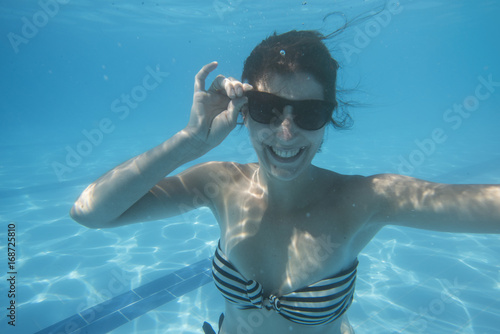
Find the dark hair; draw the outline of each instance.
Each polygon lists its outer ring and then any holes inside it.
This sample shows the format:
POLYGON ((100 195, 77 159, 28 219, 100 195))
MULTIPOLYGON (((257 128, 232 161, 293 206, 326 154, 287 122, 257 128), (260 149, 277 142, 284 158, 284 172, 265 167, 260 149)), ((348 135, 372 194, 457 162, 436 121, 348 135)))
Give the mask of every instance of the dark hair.
POLYGON ((344 128, 349 127, 352 120, 348 113, 338 108, 338 104, 336 96, 336 85, 337 71, 339 67, 337 62, 331 55, 323 40, 327 38, 317 31, 298 31, 294 30, 279 35, 275 33, 261 42, 251 53, 245 62, 242 77, 242 81, 254 85, 261 80, 265 80, 270 76, 276 74, 285 75, 300 71, 310 74, 323 86, 325 100, 336 104, 331 122, 335 128, 344 128))

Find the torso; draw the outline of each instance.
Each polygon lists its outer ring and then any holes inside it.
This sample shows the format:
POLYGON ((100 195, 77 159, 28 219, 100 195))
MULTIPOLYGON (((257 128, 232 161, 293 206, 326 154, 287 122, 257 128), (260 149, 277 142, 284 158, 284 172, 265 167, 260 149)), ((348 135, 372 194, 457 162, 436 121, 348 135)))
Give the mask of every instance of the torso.
MULTIPOLYGON (((368 195, 362 195, 366 186, 365 178, 358 176, 346 176, 318 169, 318 177, 315 181, 314 192, 301 194, 303 201, 292 209, 286 211, 278 209, 268 204, 268 195, 260 186, 256 176, 258 164, 248 165, 233 165, 225 172, 232 176, 231 181, 223 183, 221 196, 216 198, 213 209, 221 229, 221 248, 231 262, 246 279, 252 279, 262 284, 265 296, 272 294, 280 296, 317 282, 342 271, 351 266, 360 252, 379 230, 380 226, 367 224, 373 212, 368 195)), ((296 328, 301 333, 340 333, 341 318, 327 326, 311 326, 297 325, 285 319, 273 311, 261 310, 243 311, 226 302, 226 318, 222 333, 237 333, 237 327, 243 325, 236 320, 251 317, 260 319, 254 333, 272 333, 289 332, 290 328, 296 328)))

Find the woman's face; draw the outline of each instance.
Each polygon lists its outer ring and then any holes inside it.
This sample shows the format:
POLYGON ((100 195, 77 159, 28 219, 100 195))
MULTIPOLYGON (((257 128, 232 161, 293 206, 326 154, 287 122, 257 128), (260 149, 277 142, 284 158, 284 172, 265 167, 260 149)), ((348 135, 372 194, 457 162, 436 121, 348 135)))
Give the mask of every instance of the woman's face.
MULTIPOLYGON (((315 155, 322 143, 325 127, 318 130, 304 130, 297 126, 292 119, 292 106, 284 106, 283 117, 279 120, 270 124, 263 124, 256 122, 248 115, 245 119, 245 123, 249 131, 251 140, 258 157, 261 169, 271 176, 286 181, 293 180, 308 170, 315 155)), ((275 74, 262 81, 257 82, 253 88, 259 91, 270 93, 289 100, 324 100, 323 87, 310 75, 306 73, 293 73, 295 74, 283 75, 275 74)))

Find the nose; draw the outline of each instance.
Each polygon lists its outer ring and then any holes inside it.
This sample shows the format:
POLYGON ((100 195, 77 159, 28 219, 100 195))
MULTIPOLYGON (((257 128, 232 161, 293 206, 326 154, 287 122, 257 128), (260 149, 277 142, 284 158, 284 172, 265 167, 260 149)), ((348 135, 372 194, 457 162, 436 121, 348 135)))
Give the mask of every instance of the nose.
POLYGON ((285 106, 282 115, 276 125, 276 134, 278 138, 284 141, 289 141, 293 139, 295 135, 296 130, 296 126, 293 120, 292 107, 290 106, 285 106))

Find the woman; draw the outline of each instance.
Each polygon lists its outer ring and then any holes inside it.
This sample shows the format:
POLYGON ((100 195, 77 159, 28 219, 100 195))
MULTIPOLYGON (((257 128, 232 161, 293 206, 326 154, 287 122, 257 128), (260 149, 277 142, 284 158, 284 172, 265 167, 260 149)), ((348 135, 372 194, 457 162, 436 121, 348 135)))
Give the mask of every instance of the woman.
MULTIPOLYGON (((292 31, 284 34, 271 36, 255 48, 245 63, 242 82, 219 75, 205 91, 205 79, 217 66, 216 62, 205 65, 195 77, 195 90, 189 123, 185 128, 163 143, 113 169, 87 188, 73 206, 71 216, 78 222, 91 228, 105 228, 175 216, 202 206, 210 207, 219 224, 221 235, 214 259, 214 283, 226 299, 225 312, 221 319, 219 333, 353 333, 345 315, 353 296, 358 254, 385 224, 394 224, 438 231, 492 233, 500 233, 500 187, 496 185, 448 185, 432 183, 400 175, 350 176, 319 168, 311 163, 322 142, 327 122, 341 128, 346 117, 338 114, 335 86, 338 65, 323 43, 324 36, 312 31, 292 31), (165 177, 178 167, 201 156, 222 142, 236 125, 240 112, 258 157, 258 163, 209 162, 192 167, 177 175, 165 177)), ((214 332, 205 324, 205 330, 214 332)))

